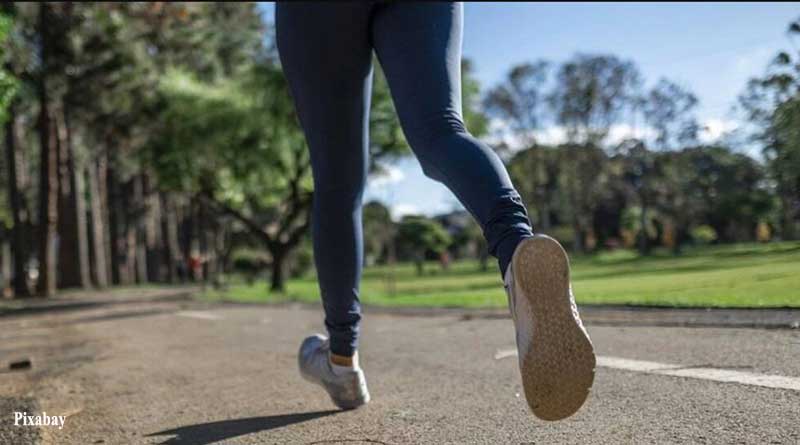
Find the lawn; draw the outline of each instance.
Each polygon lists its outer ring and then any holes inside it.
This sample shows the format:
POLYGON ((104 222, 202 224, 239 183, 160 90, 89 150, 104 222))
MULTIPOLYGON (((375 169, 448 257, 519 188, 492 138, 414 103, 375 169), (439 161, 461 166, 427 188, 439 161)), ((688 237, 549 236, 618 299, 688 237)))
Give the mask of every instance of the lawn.
MULTIPOLYGON (((748 244, 687 248, 683 255, 676 257, 667 252, 656 251, 652 256, 642 257, 631 251, 616 251, 571 258, 573 287, 578 303, 718 307, 800 307, 800 241, 765 244, 748 244)), ((506 307, 506 298, 494 262, 488 272, 481 272, 476 262, 465 261, 452 264, 449 270, 444 271, 435 263, 427 264, 425 276, 417 276, 411 264, 400 264, 391 269, 385 266, 366 268, 362 282, 361 298, 364 305, 426 307, 506 307), (393 273, 395 285, 392 293, 389 278, 393 273)), ((285 294, 269 294, 266 282, 260 281, 252 285, 233 283, 224 291, 210 291, 205 294, 205 298, 255 302, 318 301, 319 293, 314 276, 290 280, 285 294)))

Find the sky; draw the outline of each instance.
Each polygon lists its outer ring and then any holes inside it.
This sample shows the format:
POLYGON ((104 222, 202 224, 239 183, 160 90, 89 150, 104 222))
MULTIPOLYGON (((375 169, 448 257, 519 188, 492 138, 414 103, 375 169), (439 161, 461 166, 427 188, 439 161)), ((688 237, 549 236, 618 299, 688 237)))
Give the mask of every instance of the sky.
MULTIPOLYGON (((500 82, 511 67, 522 62, 545 59, 558 64, 578 52, 612 54, 636 63, 648 86, 665 77, 691 90, 700 99, 696 117, 709 129, 700 136, 705 141, 711 141, 740 124, 738 117, 731 110, 749 78, 761 74, 768 63, 779 50, 790 49, 800 50, 800 40, 791 41, 786 33, 789 22, 800 16, 800 3, 562 3, 465 3, 463 55, 472 59, 476 77, 485 91, 500 82)), ((370 179, 364 200, 378 199, 390 207, 395 218, 410 213, 436 214, 462 208, 446 187, 423 176, 418 161, 410 157, 391 166, 389 175, 370 179)), ((266 19, 272 20, 273 4, 263 4, 266 19)), ((554 128, 548 133, 557 134, 554 128)))

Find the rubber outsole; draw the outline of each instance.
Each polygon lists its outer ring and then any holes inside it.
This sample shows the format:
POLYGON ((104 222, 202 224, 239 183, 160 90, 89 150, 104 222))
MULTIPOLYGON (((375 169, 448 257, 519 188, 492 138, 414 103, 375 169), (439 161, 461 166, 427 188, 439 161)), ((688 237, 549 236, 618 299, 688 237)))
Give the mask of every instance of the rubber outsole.
POLYGON ((560 420, 575 414, 586 401, 593 382, 596 360, 592 343, 573 313, 570 301, 570 274, 567 254, 557 241, 544 235, 537 235, 523 241, 517 248, 512 259, 512 263, 516 296, 528 299, 528 305, 518 305, 526 308, 527 313, 517 314, 517 318, 526 317, 533 322, 535 338, 527 342, 528 350, 520 352, 520 370, 526 399, 534 415, 543 420, 560 420))

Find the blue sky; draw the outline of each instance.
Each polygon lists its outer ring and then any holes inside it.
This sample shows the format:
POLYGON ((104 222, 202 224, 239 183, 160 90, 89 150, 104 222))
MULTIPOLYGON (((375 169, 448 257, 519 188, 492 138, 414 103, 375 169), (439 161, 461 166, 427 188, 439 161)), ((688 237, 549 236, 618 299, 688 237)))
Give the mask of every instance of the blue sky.
MULTIPOLYGON (((691 89, 699 97, 698 118, 710 128, 704 138, 712 140, 724 131, 735 128, 739 120, 730 110, 749 77, 760 74, 777 51, 794 47, 785 32, 789 22, 800 15, 800 3, 607 3, 465 3, 464 56, 473 60, 477 78, 485 89, 497 84, 513 64, 543 58, 558 63, 577 53, 609 53, 635 61, 648 85, 665 76, 691 89)), ((410 158, 395 164, 390 177, 371 179, 365 199, 380 199, 391 206, 396 215, 413 212, 431 214, 462 208, 445 187, 424 177, 416 160, 410 158)), ((272 4, 264 4, 266 19, 272 20, 272 4)), ((795 48, 800 50, 800 41, 794 41, 795 48)))

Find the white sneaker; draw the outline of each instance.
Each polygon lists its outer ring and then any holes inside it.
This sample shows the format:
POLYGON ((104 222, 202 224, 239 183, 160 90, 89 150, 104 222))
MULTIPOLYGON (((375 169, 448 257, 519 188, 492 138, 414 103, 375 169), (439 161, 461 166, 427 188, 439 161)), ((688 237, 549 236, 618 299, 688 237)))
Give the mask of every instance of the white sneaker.
POLYGON ((558 420, 571 416, 584 404, 593 381, 596 361, 591 341, 580 319, 570 284, 568 259, 565 251, 555 239, 538 234, 521 242, 516 249, 505 275, 505 284, 511 313, 514 320, 520 369, 526 399, 533 413, 542 420, 558 420))
POLYGON ((342 409, 354 409, 369 402, 370 398, 363 371, 359 368, 348 369, 338 372, 334 372, 329 357, 330 351, 328 338, 319 334, 315 334, 305 339, 301 344, 298 356, 298 362, 301 375, 307 380, 323 387, 328 393, 335 404, 342 409))

